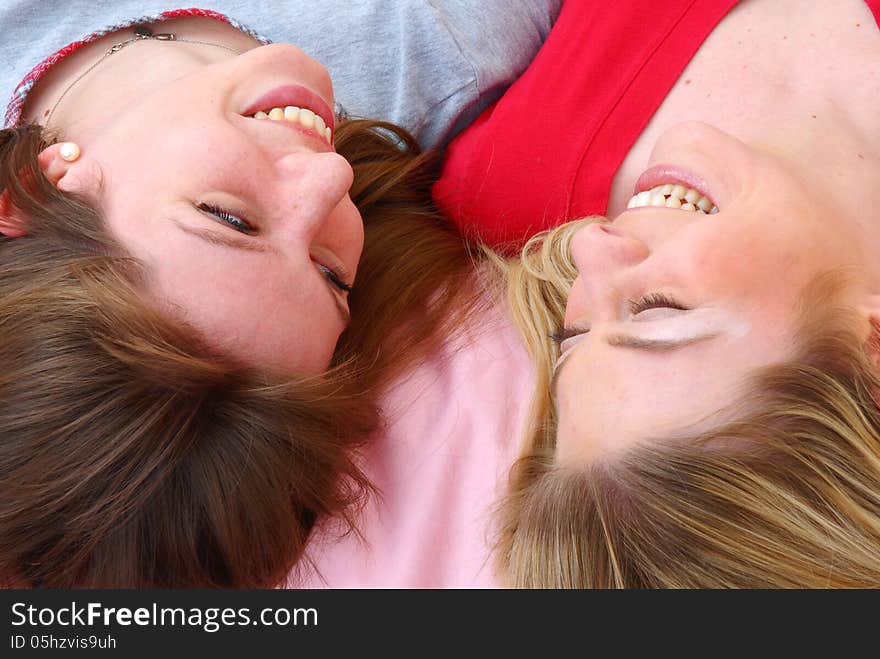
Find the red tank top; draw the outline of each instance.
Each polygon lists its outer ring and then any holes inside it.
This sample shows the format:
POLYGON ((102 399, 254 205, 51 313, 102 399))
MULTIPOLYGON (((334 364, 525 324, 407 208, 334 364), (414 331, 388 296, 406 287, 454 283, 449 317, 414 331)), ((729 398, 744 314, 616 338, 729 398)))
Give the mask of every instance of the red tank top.
MULTIPOLYGON (((435 201, 465 234, 499 247, 508 242, 513 249, 533 234, 576 217, 605 213, 612 179, 629 150, 705 39, 733 6, 737 0, 642 0, 622 3, 596 2, 592 0, 566 0, 554 27, 531 65, 500 99, 450 143, 441 176, 433 188, 435 201)), ((880 23, 880 0, 867 0, 875 17, 880 23)))

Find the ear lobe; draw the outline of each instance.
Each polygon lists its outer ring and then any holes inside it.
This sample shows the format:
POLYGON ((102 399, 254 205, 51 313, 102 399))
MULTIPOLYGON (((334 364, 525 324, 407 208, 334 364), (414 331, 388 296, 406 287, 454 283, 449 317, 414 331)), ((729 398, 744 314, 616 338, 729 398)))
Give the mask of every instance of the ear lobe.
MULTIPOLYGON (((89 170, 89 162, 84 164, 78 161, 80 153, 78 145, 70 142, 55 143, 41 151, 37 158, 39 167, 42 173, 56 189, 67 192, 82 191, 86 186, 89 170)), ((8 238, 14 238, 27 235, 28 231, 26 222, 22 220, 17 208, 12 204, 8 190, 4 190, 0 195, 0 234, 8 238)))
POLYGON ((66 189, 63 180, 68 174, 75 164, 75 160, 70 160, 63 158, 62 153, 66 143, 56 143, 44 149, 38 156, 38 164, 45 177, 57 188, 61 190, 66 189))
POLYGON ((867 353, 876 365, 880 366, 880 295, 869 295, 859 306, 859 310, 862 316, 866 319, 868 327, 865 339, 865 348, 867 353))

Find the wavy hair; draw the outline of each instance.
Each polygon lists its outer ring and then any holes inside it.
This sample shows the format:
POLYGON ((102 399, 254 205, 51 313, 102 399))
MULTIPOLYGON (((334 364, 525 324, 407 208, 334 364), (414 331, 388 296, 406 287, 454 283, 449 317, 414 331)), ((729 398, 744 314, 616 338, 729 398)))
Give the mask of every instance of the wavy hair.
MULTIPOLYGON (((876 327, 868 342, 857 333, 860 322, 855 311, 834 305, 841 278, 822 275, 808 289, 798 326, 798 342, 791 358, 753 373, 742 397, 728 409, 730 420, 703 434, 644 441, 578 469, 558 465, 553 456, 556 421, 549 396, 539 392, 533 409, 537 415, 525 453, 512 469, 510 493, 501 506, 497 561, 502 580, 509 586, 531 588, 873 588, 880 584, 880 415, 876 398, 880 388, 876 327)), ((539 238, 520 263, 509 266, 531 280, 530 288, 514 283, 510 294, 542 309, 534 315, 525 304, 516 319, 544 355, 539 360, 539 383, 547 381, 556 350, 549 340, 538 340, 563 317, 564 301, 573 278, 566 242, 575 228, 568 226, 539 238)))
POLYGON ((194 329, 160 312, 145 293, 142 268, 107 232, 98 207, 87 198, 60 192, 41 174, 36 155, 51 142, 38 125, 0 131, 0 185, 4 212, 26 221, 27 236, 0 239, 0 490, 0 581, 23 587, 79 588, 220 587, 265 587, 279 583, 302 558, 314 523, 322 516, 340 516, 350 527, 370 487, 354 452, 382 423, 375 396, 383 383, 431 346, 433 318, 451 317, 452 294, 427 304, 428 295, 470 262, 460 240, 433 213, 427 189, 432 162, 401 129, 377 122, 353 121, 338 127, 337 151, 350 159, 356 175, 352 196, 366 223, 365 271, 351 300, 354 323, 344 336, 330 372, 317 377, 281 380, 231 360, 206 344, 194 329), (363 318, 375 298, 393 300, 379 317, 363 318), (418 318, 413 334, 403 328, 389 341, 389 327, 407 327, 409 318, 418 318), (425 252, 414 255, 405 240, 415 235, 425 252))

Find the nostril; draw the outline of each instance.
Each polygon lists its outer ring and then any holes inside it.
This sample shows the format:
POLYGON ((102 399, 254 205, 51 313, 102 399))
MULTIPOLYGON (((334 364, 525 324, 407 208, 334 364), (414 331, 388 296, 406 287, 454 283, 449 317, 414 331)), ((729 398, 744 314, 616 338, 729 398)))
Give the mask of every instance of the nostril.
POLYGON ((646 244, 623 227, 619 227, 607 222, 594 222, 580 229, 572 238, 570 249, 572 260, 575 266, 583 272, 583 266, 588 266, 591 271, 602 268, 634 265, 648 257, 649 250, 646 244))
POLYGON ((614 227, 612 223, 607 221, 600 222, 596 222, 592 225, 595 231, 601 232, 608 235, 620 237, 622 234, 618 229, 614 227))

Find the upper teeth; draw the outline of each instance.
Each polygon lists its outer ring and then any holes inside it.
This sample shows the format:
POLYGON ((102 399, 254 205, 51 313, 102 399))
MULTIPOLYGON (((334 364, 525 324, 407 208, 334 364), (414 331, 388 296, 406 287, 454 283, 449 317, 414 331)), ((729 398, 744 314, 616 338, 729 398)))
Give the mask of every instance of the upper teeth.
POLYGON ((633 208, 647 206, 674 208, 689 211, 693 211, 703 214, 713 214, 718 213, 718 208, 710 200, 695 189, 676 184, 664 184, 636 194, 630 200, 626 208, 633 208))
POLYGON ((311 110, 294 106, 287 106, 283 108, 279 107, 271 108, 268 112, 264 111, 258 111, 252 116, 257 119, 267 119, 278 121, 283 120, 293 122, 297 122, 302 126, 313 131, 328 142, 332 141, 332 132, 330 127, 326 125, 324 120, 318 115, 311 110))

